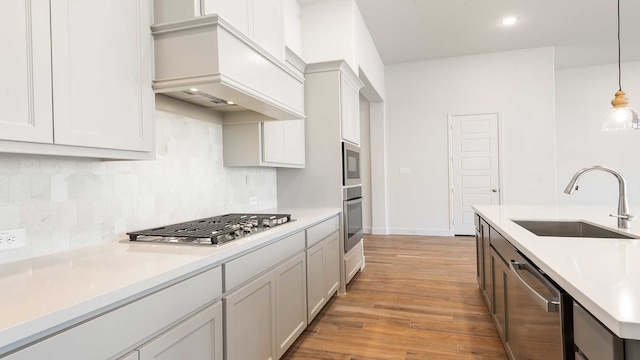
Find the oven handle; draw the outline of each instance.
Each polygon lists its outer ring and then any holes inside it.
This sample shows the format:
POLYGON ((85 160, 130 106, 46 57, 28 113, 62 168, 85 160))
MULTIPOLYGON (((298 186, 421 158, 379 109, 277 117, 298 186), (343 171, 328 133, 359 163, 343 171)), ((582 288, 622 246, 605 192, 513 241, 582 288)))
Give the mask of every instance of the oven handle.
POLYGON ((524 286, 524 287, 538 305, 547 312, 559 312, 560 309, 559 292, 548 280, 544 279, 532 265, 523 260, 510 260, 509 268, 511 272, 524 286), (521 276, 518 271, 520 269, 524 270, 535 276, 543 285, 553 292, 558 294, 558 297, 551 300, 540 294, 527 283, 521 276))
POLYGON ((362 202, 362 197, 358 197, 356 198, 355 198, 344 200, 344 202, 346 205, 350 205, 355 203, 362 202))

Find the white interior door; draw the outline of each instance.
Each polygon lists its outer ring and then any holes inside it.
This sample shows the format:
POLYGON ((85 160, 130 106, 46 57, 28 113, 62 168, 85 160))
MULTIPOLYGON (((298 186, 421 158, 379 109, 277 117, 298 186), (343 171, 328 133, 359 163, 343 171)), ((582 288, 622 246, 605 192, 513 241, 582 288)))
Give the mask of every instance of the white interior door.
POLYGON ((488 114, 454 115, 449 116, 451 166, 450 177, 452 204, 453 226, 455 235, 471 235, 475 233, 473 205, 500 204, 499 169, 498 128, 498 113, 492 113, 488 114))

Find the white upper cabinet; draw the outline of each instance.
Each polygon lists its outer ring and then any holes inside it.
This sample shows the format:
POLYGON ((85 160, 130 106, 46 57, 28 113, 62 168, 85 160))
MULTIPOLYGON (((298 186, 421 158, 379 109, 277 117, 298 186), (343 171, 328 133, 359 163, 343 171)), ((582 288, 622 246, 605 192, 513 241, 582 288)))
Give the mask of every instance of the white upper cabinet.
POLYGON ((93 2, 77 0, 57 0, 51 2, 51 22, 54 114, 55 125, 54 136, 56 144, 151 152, 154 145, 153 132, 153 97, 151 89, 152 71, 152 41, 150 31, 151 8, 149 0, 131 1, 120 1, 116 0, 93 2))
POLYGON ((0 36, 0 48, 2 48, 2 64, 0 70, 0 139, 11 140, 46 143, 53 143, 52 126, 50 44, 49 0, 5 0, 0 3, 0 33, 8 36, 0 36))
POLYGON ((304 124, 304 120, 293 120, 289 121, 273 121, 261 123, 262 127, 262 142, 263 146, 262 153, 264 163, 274 163, 296 165, 304 166, 305 160, 305 144, 304 139, 305 135, 304 124))
POLYGON ((341 76, 340 90, 341 108, 341 127, 343 140, 348 141, 356 145, 360 146, 360 125, 359 102, 359 88, 343 73, 341 76))
POLYGON ((154 96, 151 86, 153 61, 152 41, 150 29, 151 11, 150 0, 124 1, 108 0, 90 3, 78 0, 8 0, 0 2, 0 32, 12 35, 0 37, 3 53, 0 71, 0 136, 0 152, 124 159, 153 159, 155 142, 153 118, 154 96))
MULTIPOLYGON (((231 167, 259 166, 264 167, 285 167, 302 168, 305 164, 305 137, 304 120, 274 121, 247 123, 233 123, 239 120, 233 120, 223 126, 223 158, 224 166, 231 167)), ((225 121, 230 118, 237 119, 247 112, 234 112, 225 116, 225 121)))
POLYGON ((235 28, 254 41, 266 51, 280 60, 284 60, 284 10, 282 0, 204 0, 204 14, 210 14, 217 13, 231 24, 235 28))

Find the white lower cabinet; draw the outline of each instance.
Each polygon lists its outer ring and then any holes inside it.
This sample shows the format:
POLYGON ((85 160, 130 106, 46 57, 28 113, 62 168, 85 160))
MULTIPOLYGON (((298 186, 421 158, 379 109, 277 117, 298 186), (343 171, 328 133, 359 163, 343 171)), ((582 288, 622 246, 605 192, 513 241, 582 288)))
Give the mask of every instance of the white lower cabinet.
POLYGON ((309 324, 323 307, 327 300, 325 290, 325 253, 326 249, 325 244, 322 240, 306 251, 307 263, 307 284, 308 320, 309 324))
POLYGON ((275 271, 270 271, 223 298, 225 317, 225 359, 232 360, 252 359, 257 360, 270 360, 276 358, 276 350, 275 277, 275 271))
POLYGON ((344 262, 345 264, 345 274, 346 278, 344 282, 349 283, 351 280, 362 267, 363 259, 363 245, 361 240, 358 244, 351 249, 349 253, 345 254, 344 262))
POLYGON ((280 358, 296 340, 306 327, 307 323, 306 278, 306 267, 305 254, 300 252, 297 256, 276 268, 275 272, 276 278, 276 325, 277 357, 280 358))
POLYGON ((226 359, 276 359, 282 356, 307 326, 306 311, 307 307, 306 298, 306 263, 304 253, 300 253, 277 267, 223 298, 226 322, 225 331, 225 345, 226 359))
MULTIPOLYGON (((173 360, 177 359, 210 360, 223 360, 222 311, 222 304, 220 301, 215 304, 196 314, 170 330, 162 334, 150 342, 139 348, 139 360, 173 360)), ((138 359, 138 357, 125 357, 126 360, 138 359)))
POLYGON ((308 322, 310 323, 320 311, 333 294, 338 290, 340 273, 339 242, 339 233, 336 231, 321 241, 314 245, 306 251, 307 263, 307 282, 308 322))
POLYGON ((325 251, 325 288, 327 300, 333 296, 338 290, 340 281, 340 239, 339 232, 335 232, 324 240, 326 250, 325 251))

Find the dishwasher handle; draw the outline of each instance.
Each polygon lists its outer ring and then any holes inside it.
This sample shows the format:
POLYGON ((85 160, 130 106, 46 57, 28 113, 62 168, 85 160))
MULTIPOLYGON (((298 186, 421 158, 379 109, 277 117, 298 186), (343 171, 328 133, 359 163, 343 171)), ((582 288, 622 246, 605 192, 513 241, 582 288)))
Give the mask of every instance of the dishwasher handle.
POLYGON ((539 306, 547 312, 559 312, 560 309, 559 292, 548 280, 544 279, 532 265, 525 261, 521 260, 510 260, 509 268, 511 272, 524 286, 527 291, 539 306), (527 283, 521 276, 517 270, 525 270, 533 275, 543 284, 554 293, 558 293, 558 297, 549 299, 540 294, 527 283))

